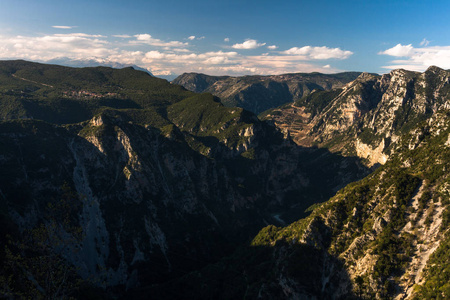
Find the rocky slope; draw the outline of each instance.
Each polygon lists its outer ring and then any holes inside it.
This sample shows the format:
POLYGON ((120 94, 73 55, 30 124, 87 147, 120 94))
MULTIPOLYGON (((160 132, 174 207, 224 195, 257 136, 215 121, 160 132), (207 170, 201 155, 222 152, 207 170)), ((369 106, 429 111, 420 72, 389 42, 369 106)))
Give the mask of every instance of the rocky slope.
POLYGON ((398 69, 382 76, 377 76, 365 73, 361 74, 356 80, 348 84, 344 88, 326 92, 316 92, 288 106, 278 108, 263 114, 261 118, 274 120, 275 124, 286 132, 300 145, 308 146, 313 145, 325 146, 333 151, 340 151, 349 155, 356 155, 365 159, 367 165, 384 164, 402 135, 421 121, 427 119, 434 113, 442 109, 447 109, 450 89, 449 81, 450 72, 431 66, 426 72, 420 73, 398 69))
POLYGON ((361 73, 355 72, 348 72, 344 73, 332 74, 310 73, 301 73, 267 76, 246 76, 240 77, 218 76, 209 76, 204 74, 190 73, 184 73, 171 82, 180 85, 191 91, 198 92, 208 92, 220 98, 224 105, 241 107, 254 113, 258 114, 266 110, 288 103, 298 100, 316 90, 328 90, 341 87, 347 83, 354 80, 361 73))
MULTIPOLYGON (((307 244, 326 252, 342 262, 347 275, 340 278, 340 289, 334 289, 334 297, 338 298, 350 294, 365 298, 389 299, 393 298, 402 299, 445 298, 449 297, 448 282, 448 274, 437 274, 432 271, 448 269, 449 265, 448 255, 450 202, 447 169, 450 163, 448 145, 449 126, 448 111, 440 111, 401 137, 391 157, 385 165, 363 180, 348 186, 320 208, 316 209, 309 218, 287 228, 280 229, 270 243, 280 239, 294 243, 307 244), (440 276, 438 281, 432 276, 440 276), (421 136, 420 142, 416 137, 421 136)), ((292 289, 304 293, 298 284, 291 284, 292 289)), ((260 235, 253 242, 267 244, 260 235)), ((327 274, 325 270, 323 285, 327 285, 327 274)), ((339 278, 340 269, 334 276, 339 278)))
POLYGON ((73 295, 73 290, 91 290, 73 284, 81 280, 91 287, 113 287, 115 297, 128 289, 164 282, 211 263, 232 252, 238 244, 247 240, 269 223, 281 224, 297 219, 310 204, 325 200, 346 184, 368 173, 356 159, 343 157, 318 148, 304 149, 286 138, 271 125, 242 109, 225 107, 210 94, 198 95, 131 68, 122 69, 94 68, 75 69, 16 61, 0 63, 2 121, 0 127, 0 201, 2 229, 0 239, 8 245, 0 254, 6 268, 0 274, 2 296, 35 297, 73 295), (56 287, 49 283, 48 278, 55 275, 61 280, 56 287), (46 259, 47 264, 35 263, 46 259))
POLYGON ((449 256, 450 234, 450 197, 448 169, 450 165, 450 122, 448 110, 440 110, 427 120, 419 123, 399 138, 393 153, 385 164, 362 180, 348 185, 328 201, 316 207, 311 215, 286 227, 269 226, 263 229, 248 246, 239 250, 232 256, 202 270, 166 284, 163 288, 156 286, 147 291, 169 297, 164 291, 169 286, 187 299, 195 294, 204 299, 213 298, 225 299, 250 298, 272 299, 276 298, 299 299, 447 299, 450 295, 450 265, 449 256), (200 289, 191 288, 204 286, 200 289))

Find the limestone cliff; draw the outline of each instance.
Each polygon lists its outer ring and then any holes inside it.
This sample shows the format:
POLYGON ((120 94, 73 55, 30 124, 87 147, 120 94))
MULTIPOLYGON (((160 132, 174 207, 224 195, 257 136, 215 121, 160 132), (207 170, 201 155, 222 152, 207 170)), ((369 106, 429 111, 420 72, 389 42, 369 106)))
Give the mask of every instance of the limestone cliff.
POLYGON ((420 122, 429 118, 437 111, 448 108, 450 72, 431 66, 426 72, 422 73, 408 71, 399 69, 380 76, 364 73, 341 89, 328 92, 316 92, 287 107, 281 107, 263 114, 261 118, 273 120, 277 126, 290 133, 294 141, 301 145, 309 146, 316 144, 327 147, 333 151, 338 151, 351 155, 356 155, 365 159, 368 166, 383 164, 398 144, 401 136, 420 122), (293 108, 298 113, 292 113, 293 108))

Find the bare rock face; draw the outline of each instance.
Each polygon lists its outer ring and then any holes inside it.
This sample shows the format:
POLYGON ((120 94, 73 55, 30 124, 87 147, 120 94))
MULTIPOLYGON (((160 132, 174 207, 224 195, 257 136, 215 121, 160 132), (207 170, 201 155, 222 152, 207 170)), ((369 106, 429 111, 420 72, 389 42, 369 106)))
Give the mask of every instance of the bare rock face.
POLYGON ((334 151, 338 151, 348 155, 356 155, 364 159, 367 165, 384 164, 398 144, 401 135, 405 134, 418 123, 429 118, 437 111, 448 108, 448 98, 450 94, 449 82, 450 72, 436 67, 430 67, 426 72, 422 73, 403 70, 394 70, 387 74, 380 76, 363 73, 357 79, 338 90, 327 92, 317 92, 288 107, 281 107, 262 115, 263 119, 273 120, 278 127, 286 132, 290 132, 292 139, 301 145, 307 146, 316 145, 324 146, 334 151), (291 109, 295 109, 299 113, 293 114, 291 109))
POLYGON ((365 144, 358 139, 357 138, 355 148, 357 156, 359 157, 367 160, 367 164, 370 168, 371 167, 377 164, 381 164, 381 165, 385 164, 389 156, 382 152, 384 151, 386 147, 385 140, 383 139, 379 145, 374 149, 372 149, 370 145, 365 144))
POLYGON ((322 138, 332 137, 337 132, 343 132, 352 126, 365 114, 377 104, 378 99, 373 99, 375 94, 373 90, 378 88, 378 82, 376 82, 377 77, 366 73, 363 73, 354 81, 346 85, 340 95, 334 99, 332 105, 328 105, 326 109, 319 115, 314 118, 317 120, 312 122, 322 125, 315 125, 315 130, 321 132, 322 138))

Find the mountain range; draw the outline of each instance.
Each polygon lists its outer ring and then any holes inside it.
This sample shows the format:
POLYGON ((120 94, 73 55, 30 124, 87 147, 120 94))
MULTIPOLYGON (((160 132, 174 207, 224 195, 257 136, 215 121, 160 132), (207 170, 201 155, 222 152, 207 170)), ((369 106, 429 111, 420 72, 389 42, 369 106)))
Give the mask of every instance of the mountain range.
POLYGON ((268 76, 258 76, 258 75, 238 77, 222 76, 209 76, 204 74, 192 73, 185 73, 174 79, 172 83, 180 85, 191 91, 199 93, 208 92, 220 98, 222 103, 226 106, 234 107, 237 106, 258 114, 272 108, 288 103, 294 102, 309 94, 314 91, 322 91, 342 87, 349 82, 357 78, 361 74, 358 72, 347 72, 343 73, 332 74, 310 73, 298 73, 268 76))
MULTIPOLYGON (((236 251, 234 255, 196 273, 190 274, 181 280, 171 282, 172 287, 192 297, 196 292, 204 297, 231 298, 244 297, 270 299, 276 298, 303 299, 446 299, 450 296, 449 273, 449 222, 450 218, 448 180, 450 127, 448 105, 450 72, 436 67, 431 67, 423 73, 399 70, 380 76, 363 73, 354 81, 341 88, 329 91, 317 91, 297 101, 263 113, 260 117, 271 121, 298 144, 307 147, 318 146, 346 156, 357 156, 374 171, 362 180, 349 184, 329 200, 316 206, 310 216, 284 227, 268 226, 261 230, 248 246, 236 251), (210 280, 211 289, 191 291, 185 288, 186 281, 193 286, 199 286, 206 278, 210 280), (219 289, 217 281, 225 281, 228 285, 239 282, 239 286, 231 290, 224 286, 219 289)), ((156 288, 151 291, 165 294, 156 288)))
POLYGON ((215 77, 198 74, 184 74, 171 83, 132 68, 114 69, 106 67, 74 68, 20 61, 0 61, 0 232, 1 248, 0 294, 7 298, 95 298, 234 299, 239 298, 260 299, 444 299, 450 295, 449 243, 450 196, 447 171, 450 166, 449 72, 433 66, 423 73, 396 70, 384 75, 351 72, 333 75, 316 74, 292 74, 275 76, 215 77))

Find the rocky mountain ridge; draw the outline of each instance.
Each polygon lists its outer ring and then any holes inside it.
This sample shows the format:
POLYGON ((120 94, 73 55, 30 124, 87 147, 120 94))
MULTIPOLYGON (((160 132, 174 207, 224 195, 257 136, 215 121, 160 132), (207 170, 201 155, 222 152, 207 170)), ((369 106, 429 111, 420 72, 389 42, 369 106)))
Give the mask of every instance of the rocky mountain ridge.
POLYGON ((437 111, 448 108, 449 86, 449 72, 435 67, 430 67, 426 72, 422 73, 403 70, 394 70, 387 74, 380 76, 363 73, 354 81, 348 84, 344 88, 326 92, 316 92, 294 104, 272 110, 262 115, 262 119, 272 119, 286 134, 289 130, 290 136, 300 145, 308 146, 315 145, 325 146, 336 151, 340 151, 349 155, 356 155, 366 160, 368 165, 384 164, 402 135, 417 123, 428 118, 437 111))
MULTIPOLYGON (((448 283, 433 281, 432 276, 441 276, 429 271, 436 267, 436 259, 448 246, 449 237, 448 224, 450 197, 448 190, 448 180, 446 172, 448 161, 448 147, 446 142, 449 132, 448 111, 440 111, 426 121, 419 124, 408 134, 401 137, 397 148, 385 165, 363 180, 348 186, 320 208, 316 209, 306 222, 294 224, 289 228, 281 229, 277 238, 283 238, 283 232, 289 232, 289 240, 297 240, 310 245, 317 245, 338 257, 344 264, 352 283, 345 293, 350 293, 363 298, 372 298, 421 299, 431 297, 448 297, 448 283), (330 244, 324 246, 322 241, 329 238, 330 244), (420 142, 416 139, 420 131, 420 142), (324 226, 329 229, 325 230, 319 226, 324 226)), ((439 261, 438 268, 448 268, 448 258, 439 261)), ((336 290, 335 297, 339 297, 340 290, 336 290)))
POLYGON ((361 73, 357 72, 347 72, 335 74, 307 73, 299 73, 265 76, 244 76, 240 77, 222 76, 211 76, 203 74, 193 73, 184 73, 171 82, 180 85, 191 91, 198 92, 207 92, 219 97, 224 105, 241 107, 256 114, 275 107, 298 100, 316 90, 328 90, 341 87, 347 83, 354 80, 361 73))

